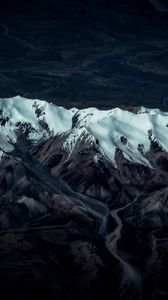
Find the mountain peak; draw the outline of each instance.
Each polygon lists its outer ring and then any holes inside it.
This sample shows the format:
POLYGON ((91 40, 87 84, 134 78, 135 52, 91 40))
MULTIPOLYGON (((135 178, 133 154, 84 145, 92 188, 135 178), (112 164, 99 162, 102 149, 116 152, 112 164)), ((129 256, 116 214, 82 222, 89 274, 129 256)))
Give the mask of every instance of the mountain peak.
POLYGON ((1 143, 0 147, 2 152, 10 152, 13 150, 13 146, 17 141, 20 136, 25 136, 27 140, 31 141, 35 143, 40 140, 44 140, 48 138, 53 135, 61 133, 70 129, 72 125, 73 110, 65 110, 64 108, 56 106, 51 103, 48 103, 44 101, 27 99, 19 96, 15 96, 17 97, 0 99, 0 135, 1 143))
POLYGON ((141 106, 136 112, 119 108, 115 108, 110 110, 100 110, 93 107, 80 110, 76 108, 68 109, 63 108, 44 101, 27 99, 16 95, 16 97, 7 99, 0 99, 0 122, 1 154, 12 151, 15 143, 21 138, 26 138, 26 141, 36 144, 49 138, 56 135, 65 135, 65 140, 62 146, 64 150, 70 154, 78 141, 83 138, 83 143, 88 142, 92 145, 93 144, 98 148, 100 153, 108 159, 116 168, 115 154, 117 149, 121 150, 124 158, 132 162, 141 164, 153 168, 145 155, 150 151, 152 141, 156 141, 163 150, 168 151, 168 143, 166 138, 168 131, 168 113, 162 112, 158 109, 149 109, 141 106))

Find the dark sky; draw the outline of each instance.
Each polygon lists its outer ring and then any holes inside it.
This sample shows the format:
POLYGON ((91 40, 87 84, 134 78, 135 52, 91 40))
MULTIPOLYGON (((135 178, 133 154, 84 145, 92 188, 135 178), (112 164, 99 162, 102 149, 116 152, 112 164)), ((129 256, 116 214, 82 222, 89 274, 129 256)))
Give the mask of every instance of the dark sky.
POLYGON ((158 107, 168 110, 168 26, 166 1, 149 0, 117 0, 113 1, 93 0, 78 1, 58 0, 44 0, 8 1, 1 2, 0 13, 0 97, 10 97, 19 94, 26 97, 45 99, 67 107, 75 105, 79 107, 94 106, 105 108, 124 105, 143 105, 151 107, 158 107))

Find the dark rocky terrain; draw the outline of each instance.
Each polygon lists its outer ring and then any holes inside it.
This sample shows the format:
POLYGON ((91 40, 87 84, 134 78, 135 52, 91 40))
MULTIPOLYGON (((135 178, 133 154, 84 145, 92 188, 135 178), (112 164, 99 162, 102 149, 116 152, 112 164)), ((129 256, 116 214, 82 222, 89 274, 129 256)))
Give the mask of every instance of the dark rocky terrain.
POLYGON ((124 158, 121 150, 117 149, 115 155, 117 168, 106 158, 102 154, 96 144, 91 143, 86 137, 77 141, 71 154, 62 147, 67 134, 62 134, 50 138, 36 146, 32 146, 25 140, 23 135, 18 135, 18 140, 14 147, 14 151, 3 157, 0 162, 0 291, 5 299, 28 299, 38 297, 45 299, 100 299, 112 297, 112 299, 167 299, 168 294, 167 281, 168 202, 168 153, 159 146, 156 141, 151 141, 151 149, 145 156, 151 163, 153 168, 130 162, 124 158))

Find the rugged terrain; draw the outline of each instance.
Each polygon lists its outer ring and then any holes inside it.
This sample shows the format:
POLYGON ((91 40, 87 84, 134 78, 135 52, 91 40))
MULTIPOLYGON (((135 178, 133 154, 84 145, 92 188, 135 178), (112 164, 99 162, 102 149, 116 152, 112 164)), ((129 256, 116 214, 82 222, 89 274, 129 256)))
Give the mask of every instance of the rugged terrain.
POLYGON ((143 107, 116 109, 101 111, 95 108, 80 110, 73 108, 69 110, 38 100, 30 100, 16 97, 9 99, 1 99, 0 104, 1 117, 0 136, 1 141, 0 182, 0 289, 4 299, 29 299, 36 296, 45 299, 99 299, 108 298, 110 294, 112 299, 167 299, 168 293, 167 282, 168 202, 168 152, 167 133, 168 113, 164 113, 157 109, 150 110, 143 107))

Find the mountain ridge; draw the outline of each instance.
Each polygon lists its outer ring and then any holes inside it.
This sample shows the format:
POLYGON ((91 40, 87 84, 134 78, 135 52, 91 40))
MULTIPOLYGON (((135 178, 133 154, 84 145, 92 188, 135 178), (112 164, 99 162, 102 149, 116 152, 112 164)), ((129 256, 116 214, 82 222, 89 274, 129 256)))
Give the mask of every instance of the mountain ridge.
POLYGON ((100 299, 104 296, 113 295, 116 300, 124 300, 126 297, 131 300, 154 299, 161 299, 163 293, 168 295, 166 280, 167 255, 168 201, 168 154, 166 150, 167 114, 157 109, 150 110, 145 108, 117 109, 106 111, 100 111, 95 108, 66 110, 37 100, 26 100, 19 97, 12 99, 1 100, 1 122, 0 131, 1 143, 7 148, 0 160, 0 260, 1 269, 0 276, 1 281, 0 290, 6 295, 6 299, 21 299, 35 291, 39 295, 47 294, 45 300, 49 296, 53 299, 66 299, 66 291, 72 299, 100 299), (115 140, 114 160, 102 151, 110 150, 115 140), (109 141, 108 147, 102 150, 102 138, 109 141), (140 139, 147 144, 143 147, 138 146, 140 139), (132 160, 125 155, 125 148, 132 156, 132 160), (110 129, 119 135, 113 136, 106 129, 110 129), (6 282, 12 286, 10 290, 6 288, 6 282), (151 124, 153 132, 149 131, 151 124), (142 124, 144 129, 139 131, 142 124), (2 137, 6 137, 5 143, 2 137), (145 147, 148 151, 144 152, 145 147))
POLYGON ((90 145, 94 144, 96 149, 98 149, 100 154, 104 156, 108 159, 116 166, 115 158, 116 150, 119 149, 127 160, 137 163, 143 164, 151 168, 152 166, 146 156, 150 150, 152 142, 156 142, 163 150, 168 151, 168 144, 166 141, 166 137, 168 129, 168 113, 162 112, 158 109, 149 109, 142 107, 131 109, 126 109, 116 108, 109 110, 100 110, 96 108, 76 109, 78 108, 65 109, 44 101, 27 99, 16 95, 16 97, 7 99, 1 99, 0 105, 1 121, 0 133, 1 137, 1 151, 7 152, 11 152, 17 139, 26 138, 26 142, 28 141, 34 145, 48 139, 53 136, 62 135, 65 137, 62 146, 62 150, 71 153, 76 144, 81 139, 85 140, 89 140, 90 145))

